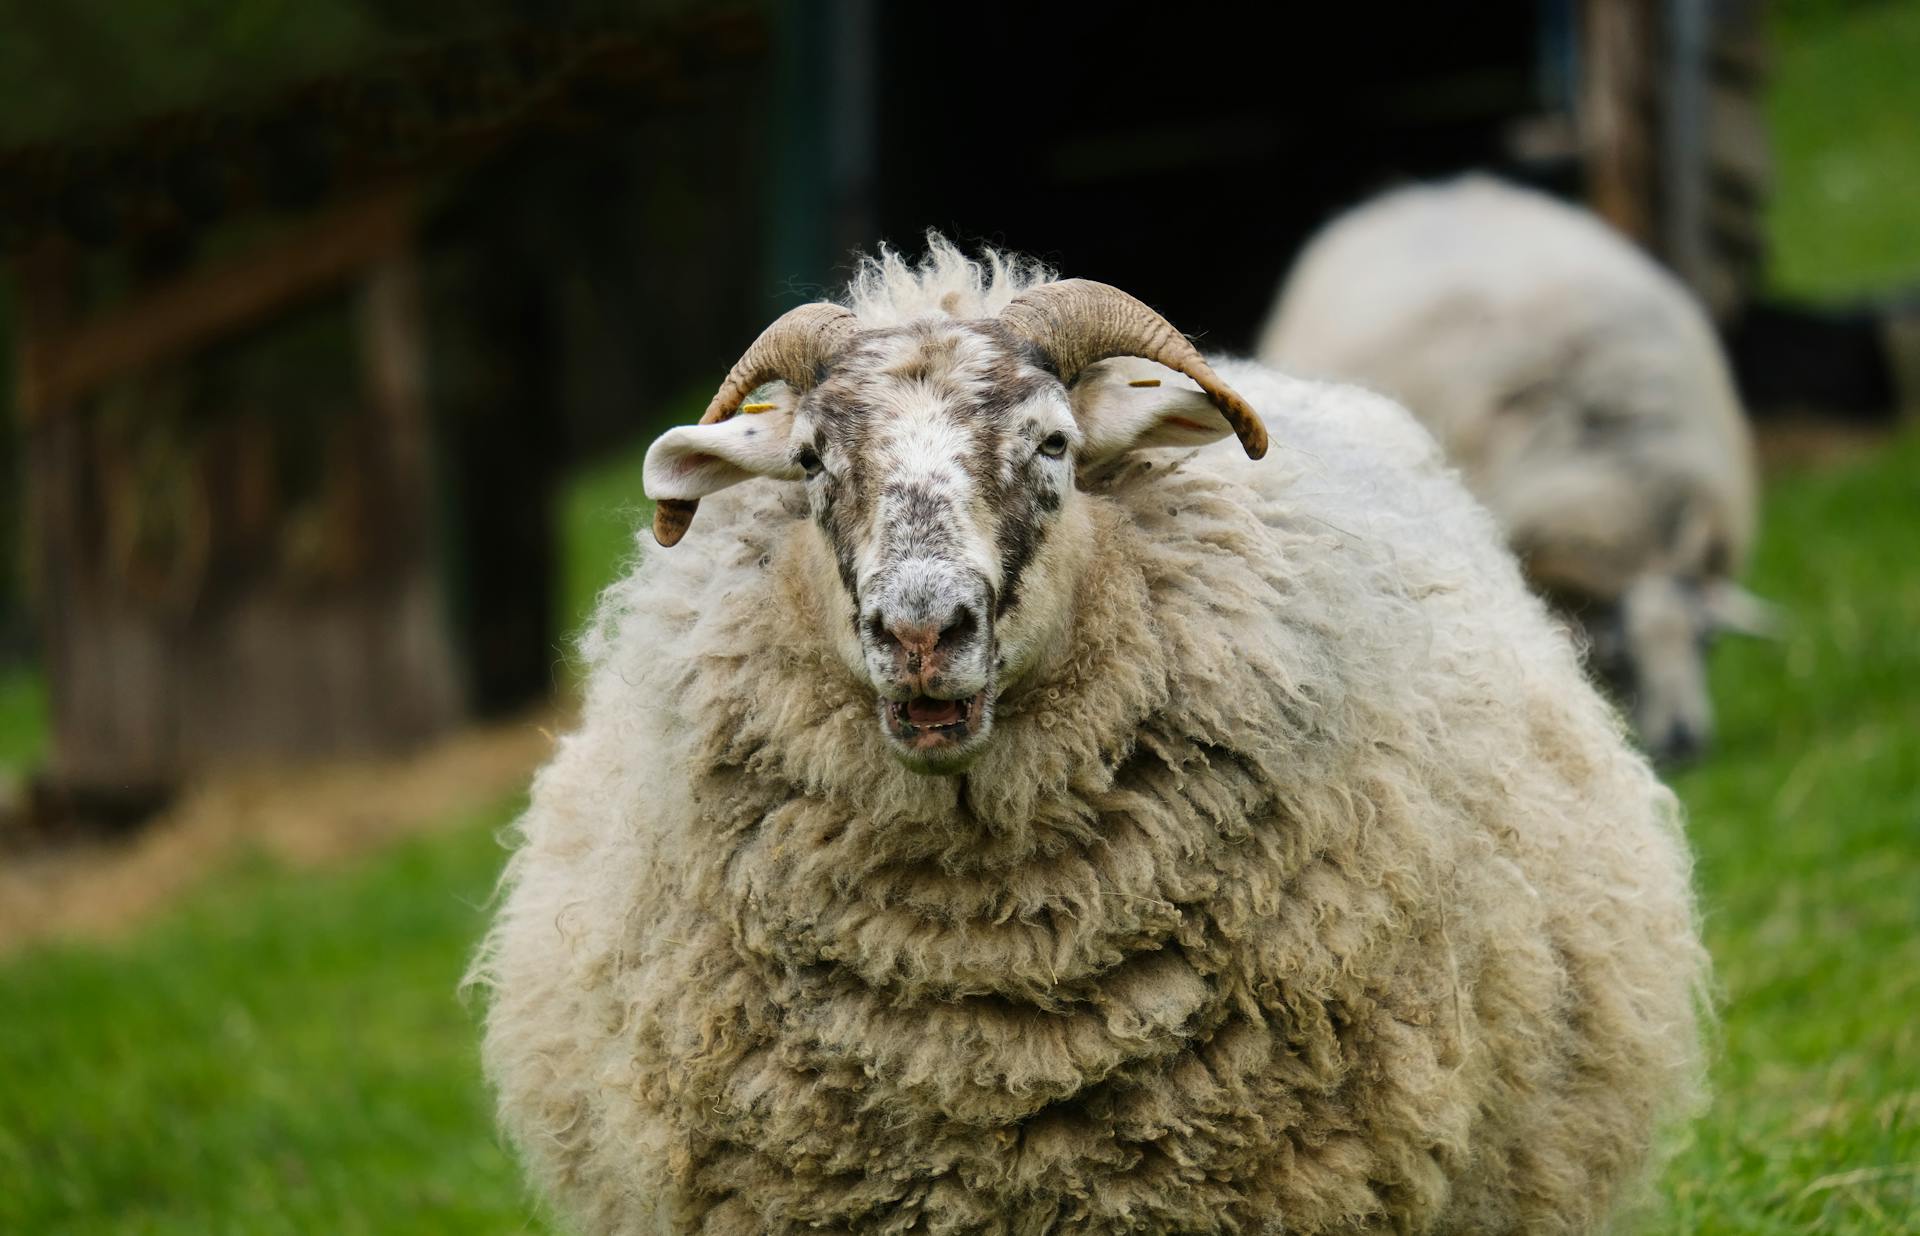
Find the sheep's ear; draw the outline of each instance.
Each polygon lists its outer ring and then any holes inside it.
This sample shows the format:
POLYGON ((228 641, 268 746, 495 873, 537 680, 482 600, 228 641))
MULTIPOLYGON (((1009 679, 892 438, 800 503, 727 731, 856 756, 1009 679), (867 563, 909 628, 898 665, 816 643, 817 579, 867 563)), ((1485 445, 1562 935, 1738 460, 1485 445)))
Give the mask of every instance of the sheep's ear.
POLYGON ((730 419, 711 424, 674 427, 657 439, 647 451, 643 471, 643 489, 650 500, 695 500, 755 477, 797 479, 803 474, 790 458, 789 435, 792 423, 792 401, 790 396, 761 404, 750 403, 730 419))
POLYGON ((1135 449, 1180 446, 1199 447, 1232 435, 1233 427, 1192 380, 1167 367, 1140 358, 1118 357, 1088 367, 1069 392, 1074 415, 1082 432, 1081 459, 1092 462, 1107 459, 1135 449))
POLYGON ((1768 639, 1779 639, 1784 632, 1785 624, 1778 606, 1755 595, 1730 580, 1715 580, 1706 585, 1703 595, 1705 610, 1716 631, 1768 639))

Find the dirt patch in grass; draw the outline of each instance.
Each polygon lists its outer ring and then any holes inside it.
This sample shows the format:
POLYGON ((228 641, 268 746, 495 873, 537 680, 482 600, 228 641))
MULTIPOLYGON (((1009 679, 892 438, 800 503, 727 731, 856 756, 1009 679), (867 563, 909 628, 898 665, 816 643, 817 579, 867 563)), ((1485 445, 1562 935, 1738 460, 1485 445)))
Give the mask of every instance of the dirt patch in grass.
POLYGON ((0 856, 0 956, 38 940, 57 938, 99 939, 120 933, 198 886, 206 877, 251 858, 298 868, 325 867, 465 818, 468 813, 520 791, 552 748, 555 714, 544 711, 499 724, 468 729, 410 756, 253 771, 216 778, 189 790, 173 806, 129 836, 38 848, 0 856))

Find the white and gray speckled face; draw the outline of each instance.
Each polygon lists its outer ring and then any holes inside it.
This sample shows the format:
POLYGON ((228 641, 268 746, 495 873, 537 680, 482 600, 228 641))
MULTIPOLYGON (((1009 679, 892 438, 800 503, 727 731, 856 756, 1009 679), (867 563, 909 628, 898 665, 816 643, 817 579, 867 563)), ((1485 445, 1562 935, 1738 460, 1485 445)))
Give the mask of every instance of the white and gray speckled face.
POLYGON ((812 517, 834 561, 851 639, 848 652, 875 691, 880 724, 901 760, 921 771, 943 773, 963 769, 989 739, 998 691, 1028 668, 1048 636, 1065 624, 1066 589, 1032 584, 1053 572, 1056 529, 1074 496, 1074 452, 1081 439, 1064 389, 1037 353, 991 322, 928 322, 862 334, 797 405, 790 435, 791 459, 805 478, 812 517))

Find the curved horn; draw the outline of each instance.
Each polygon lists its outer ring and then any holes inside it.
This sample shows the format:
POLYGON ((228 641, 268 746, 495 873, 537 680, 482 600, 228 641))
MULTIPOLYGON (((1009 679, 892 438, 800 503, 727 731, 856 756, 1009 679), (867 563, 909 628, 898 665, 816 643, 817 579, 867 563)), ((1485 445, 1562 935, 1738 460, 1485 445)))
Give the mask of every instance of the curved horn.
POLYGON ((1074 279, 1037 286, 1015 297, 1000 313, 999 320, 1043 350, 1053 361, 1063 382, 1069 383, 1088 366, 1110 357, 1126 355, 1148 359, 1178 371, 1193 380, 1226 419, 1249 458, 1260 459, 1266 452, 1268 439, 1263 423, 1249 404, 1222 381, 1196 348, 1157 312, 1122 290, 1099 282, 1074 279))
MULTIPOLYGON (((832 303, 814 303, 792 309, 770 324, 736 362, 700 419, 701 424, 717 423, 733 416, 749 393, 766 382, 777 379, 785 382, 799 394, 813 387, 820 366, 830 360, 855 333, 857 320, 851 311, 832 303)), ((684 536, 697 510, 698 500, 662 499, 656 503, 653 524, 654 537, 661 546, 673 546, 684 536)))

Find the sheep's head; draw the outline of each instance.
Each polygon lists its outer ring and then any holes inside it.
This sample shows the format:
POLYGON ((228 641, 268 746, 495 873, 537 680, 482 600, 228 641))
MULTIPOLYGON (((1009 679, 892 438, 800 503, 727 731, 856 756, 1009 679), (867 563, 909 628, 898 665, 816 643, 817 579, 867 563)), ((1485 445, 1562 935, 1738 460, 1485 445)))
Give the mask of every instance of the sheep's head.
MULTIPOLYGON (((1668 500, 1635 502, 1639 477, 1621 481, 1589 463, 1580 481, 1613 499, 1599 510, 1565 499, 1556 513, 1568 517, 1565 525, 1533 525, 1517 546, 1532 580, 1583 631, 1591 670, 1631 720, 1647 752, 1663 763, 1684 763, 1702 755, 1713 739, 1713 713, 1707 678, 1706 650, 1723 633, 1765 637, 1778 631, 1773 606, 1745 591, 1732 577, 1728 538, 1708 504, 1679 495, 1668 500)), ((1583 492, 1570 483, 1561 492, 1578 495, 1583 492)))
POLYGON ((699 425, 671 429, 648 451, 644 486, 656 505, 655 538, 668 547, 685 535, 700 497, 749 478, 771 477, 806 486, 823 589, 838 589, 845 622, 829 633, 851 669, 874 690, 879 728, 906 766, 928 774, 961 772, 990 740, 997 696, 1055 649, 1071 625, 1070 599, 1090 534, 1075 471, 1138 447, 1207 443, 1234 433, 1253 458, 1265 453, 1266 434, 1256 414, 1163 318, 1116 288, 1068 280, 1029 289, 992 319, 927 319, 896 327, 864 330, 851 312, 830 304, 804 305, 775 322, 737 363, 699 425), (1198 389, 1121 381, 1104 360, 1140 357, 1184 374, 1198 389), (756 404, 742 402, 770 382, 782 383, 756 404))

